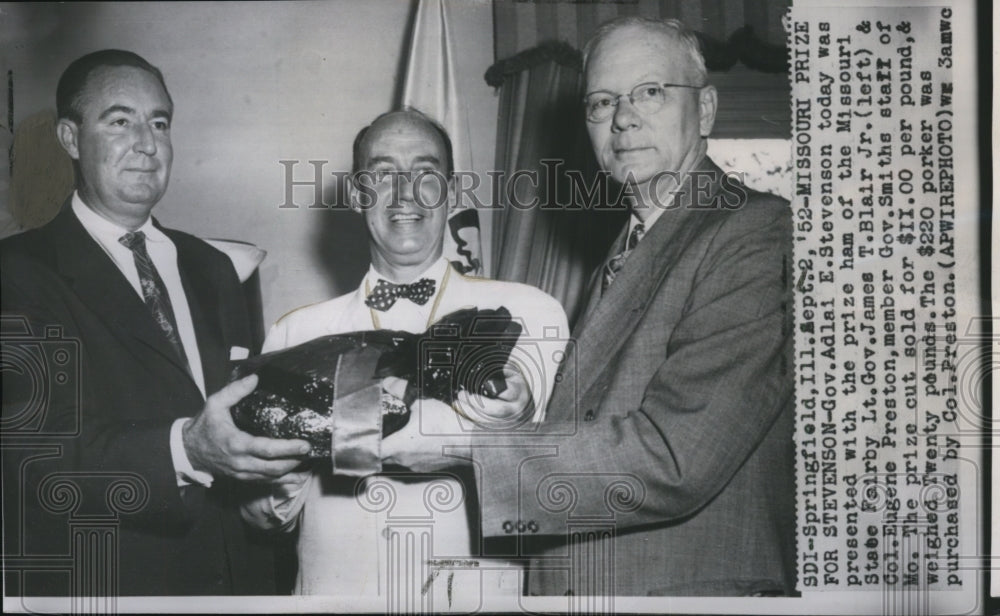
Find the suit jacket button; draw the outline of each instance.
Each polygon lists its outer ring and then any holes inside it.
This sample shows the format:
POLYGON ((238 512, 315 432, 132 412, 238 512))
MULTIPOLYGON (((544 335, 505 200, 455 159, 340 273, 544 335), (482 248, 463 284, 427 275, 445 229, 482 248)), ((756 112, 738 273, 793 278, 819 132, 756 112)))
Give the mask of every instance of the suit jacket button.
POLYGON ((593 421, 595 417, 595 412, 591 409, 587 410, 584 416, 584 421, 593 421))
POLYGON ((527 526, 526 525, 523 521, 519 520, 518 519, 516 527, 518 532, 519 533, 523 533, 527 530, 527 526))
POLYGON ((512 522, 508 520, 503 522, 502 527, 503 531, 507 534, 511 534, 513 531, 513 526, 512 522))
POLYGON ((529 521, 527 525, 527 529, 532 533, 537 533, 539 528, 536 522, 532 520, 530 521, 529 521))

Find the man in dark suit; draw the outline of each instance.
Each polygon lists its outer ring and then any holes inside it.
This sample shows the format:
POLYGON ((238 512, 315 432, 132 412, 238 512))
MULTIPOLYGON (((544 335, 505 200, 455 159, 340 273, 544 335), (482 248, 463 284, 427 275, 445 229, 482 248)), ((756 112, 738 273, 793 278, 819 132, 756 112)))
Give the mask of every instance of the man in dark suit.
MULTIPOLYGON (((249 353, 249 319, 237 277, 228 258, 193 236, 161 227, 150 214, 166 190, 172 159, 170 132, 173 104, 160 71, 132 52, 105 50, 82 56, 64 71, 57 88, 57 137, 77 169, 77 188, 55 219, 45 226, 2 241, 2 305, 5 324, 15 323, 24 335, 68 342, 69 354, 52 354, 47 369, 71 376, 41 383, 5 377, 4 412, 29 406, 41 396, 43 417, 31 435, 5 434, 5 501, 21 500, 14 519, 5 518, 5 567, 8 594, 62 594, 81 595, 270 594, 275 591, 272 548, 242 524, 235 504, 251 486, 235 480, 267 480, 288 473, 308 450, 307 442, 254 438, 235 428, 228 408, 255 387, 255 376, 227 385, 230 360, 249 353), (47 453, 14 463, 8 453, 40 445, 47 453), (49 569, 31 563, 48 559, 49 569)), ((5 330, 5 355, 25 343, 5 330)))
MULTIPOLYGON (((599 163, 623 186, 633 214, 592 283, 584 313, 574 330, 575 348, 565 362, 550 403, 544 428, 539 433, 469 438, 480 483, 483 534, 489 536, 519 536, 519 554, 531 554, 527 593, 549 595, 778 595, 794 593, 793 402, 788 268, 791 249, 791 217, 786 200, 751 190, 721 171, 705 154, 716 111, 717 91, 709 84, 696 37, 679 22, 624 18, 601 27, 585 50, 585 119, 599 163)), ((382 450, 415 468, 434 467, 434 451, 418 449, 419 441, 399 443, 388 437, 382 450)))

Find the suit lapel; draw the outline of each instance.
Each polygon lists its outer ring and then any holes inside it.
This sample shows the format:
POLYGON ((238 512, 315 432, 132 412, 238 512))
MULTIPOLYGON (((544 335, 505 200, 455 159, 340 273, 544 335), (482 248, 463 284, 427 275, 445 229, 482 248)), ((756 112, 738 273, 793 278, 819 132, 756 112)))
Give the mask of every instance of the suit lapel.
POLYGON ((178 267, 189 308, 198 345, 207 396, 228 383, 228 374, 226 369, 228 365, 227 348, 220 334, 226 325, 219 322, 220 308, 218 304, 217 284, 205 275, 205 264, 199 261, 187 244, 187 239, 161 227, 157 224, 173 241, 177 249, 178 267))
POLYGON ((140 346, 161 355, 186 376, 187 370, 162 332, 157 326, 147 307, 117 267, 83 227, 67 203, 53 221, 52 226, 58 269, 63 276, 68 279, 77 296, 109 325, 109 330, 121 336, 121 340, 132 342, 133 349, 141 357, 140 346))
POLYGON ((602 295, 601 289, 606 265, 611 259, 622 251, 625 245, 629 227, 629 218, 626 218, 625 224, 599 266, 591 275, 586 293, 587 299, 584 310, 577 323, 575 329, 578 333, 593 315, 598 305, 602 295))
MULTIPOLYGON (((694 193, 689 174, 678 195, 687 190, 685 199, 677 199, 675 208, 665 211, 632 252, 612 284, 602 296, 600 289, 602 273, 598 272, 591 284, 590 300, 575 331, 576 349, 577 394, 583 399, 588 398, 589 390, 608 370, 616 368, 615 362, 609 361, 633 334, 652 300, 696 231, 711 218, 710 213, 703 210, 693 217, 691 203, 695 199, 712 202, 717 201, 722 171, 706 156, 695 170, 701 173, 712 172, 713 181, 707 189, 702 187, 700 195, 694 193)), ((608 259, 618 253, 623 245, 628 226, 626 225, 610 252, 608 259)), ((678 297, 679 302, 687 298, 678 297)))

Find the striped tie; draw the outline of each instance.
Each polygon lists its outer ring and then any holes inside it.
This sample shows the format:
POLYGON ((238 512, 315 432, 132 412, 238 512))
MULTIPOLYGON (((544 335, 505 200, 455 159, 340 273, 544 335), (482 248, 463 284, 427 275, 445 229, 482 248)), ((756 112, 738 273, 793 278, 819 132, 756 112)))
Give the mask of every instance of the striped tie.
POLYGON ((152 261, 146 249, 145 236, 142 231, 125 233, 118 241, 133 252, 135 262, 145 303, 157 324, 173 347, 182 363, 190 370, 182 343, 180 339, 176 321, 167 290, 152 261))
POLYGON ((638 223, 634 227, 628 237, 625 249, 611 258, 605 265, 602 284, 602 294, 606 291, 624 264, 631 252, 642 238, 645 230, 643 223, 638 223))

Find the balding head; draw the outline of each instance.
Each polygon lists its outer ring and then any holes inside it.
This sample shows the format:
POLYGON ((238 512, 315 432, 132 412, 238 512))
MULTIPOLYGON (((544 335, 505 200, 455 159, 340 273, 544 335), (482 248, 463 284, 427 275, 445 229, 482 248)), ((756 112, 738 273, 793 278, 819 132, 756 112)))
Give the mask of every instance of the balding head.
POLYGON ((354 140, 352 170, 354 174, 371 167, 369 160, 370 150, 369 146, 374 136, 382 130, 399 130, 403 127, 412 127, 421 132, 440 145, 443 158, 440 162, 444 174, 450 178, 454 170, 452 148, 450 137, 442 126, 420 111, 412 108, 403 109, 387 112, 377 117, 367 126, 361 129, 354 140))

